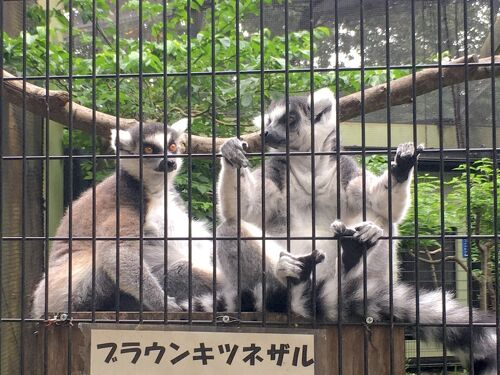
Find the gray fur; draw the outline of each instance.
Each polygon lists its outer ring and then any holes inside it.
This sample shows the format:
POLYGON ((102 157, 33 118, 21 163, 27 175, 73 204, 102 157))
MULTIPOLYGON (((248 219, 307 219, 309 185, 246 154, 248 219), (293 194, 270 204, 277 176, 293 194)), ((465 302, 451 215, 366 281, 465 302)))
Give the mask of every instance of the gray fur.
MULTIPOLYGON (((180 303, 187 298, 187 290, 177 288, 166 296, 163 290, 164 241, 146 239, 150 237, 163 237, 165 224, 164 216, 165 208, 164 185, 167 168, 160 168, 160 164, 171 163, 167 177, 167 210, 168 216, 167 237, 188 237, 189 219, 177 193, 173 187, 173 180, 182 160, 176 157, 175 168, 171 162, 174 158, 164 159, 164 128, 162 124, 143 124, 143 143, 154 145, 158 157, 143 157, 143 181, 139 182, 139 159, 121 159, 119 180, 114 174, 96 186, 96 237, 113 237, 117 235, 116 196, 118 179, 120 186, 120 195, 118 199, 120 206, 119 237, 139 237, 141 223, 144 229, 143 254, 143 273, 140 279, 140 241, 121 240, 119 246, 119 290, 117 289, 116 264, 117 241, 96 240, 95 292, 92 296, 92 241, 73 240, 71 248, 67 240, 54 241, 49 257, 48 282, 49 295, 45 297, 45 276, 39 283, 34 293, 33 316, 40 317, 44 314, 46 299, 51 313, 68 311, 70 302, 72 311, 107 310, 114 309, 117 296, 121 310, 138 310, 140 287, 142 286, 143 307, 148 310, 162 311, 166 299, 169 311, 181 311, 180 303), (69 255, 70 249, 72 254, 71 302, 68 301, 69 255), (143 198, 144 222, 140 223, 140 199, 142 193, 143 198)), ((70 233, 75 237, 93 237, 93 217, 92 212, 93 200, 91 188, 72 204, 72 227, 69 229, 69 213, 65 215, 56 233, 57 237, 68 237, 70 233)), ((112 133, 112 145, 120 150, 122 154, 140 154, 139 125, 127 130, 112 133)), ((194 241, 192 247, 194 267, 204 270, 212 268, 210 241, 194 241)), ((188 262, 188 241, 169 241, 167 250, 168 260, 167 268, 176 268, 180 262, 188 262)), ((166 136, 168 145, 176 142, 184 130, 186 121, 182 120, 167 128, 166 136)), ((209 236, 202 223, 192 222, 193 232, 200 236, 209 236)), ((177 274, 181 278, 187 276, 183 267, 177 274)))
MULTIPOLYGON (((240 140, 233 139, 228 141, 221 147, 222 159, 218 186, 220 215, 223 222, 236 217, 237 207, 236 180, 238 170, 241 176, 240 201, 242 227, 249 223, 258 227, 262 227, 262 200, 265 199, 265 226, 267 235, 286 236, 287 214, 290 214, 290 232, 292 236, 312 237, 312 209, 311 156, 289 156, 289 166, 283 156, 265 156, 265 197, 261 197, 262 169, 256 168, 252 171, 247 167, 248 163, 244 158, 244 147, 240 140), (287 167, 290 175, 290 212, 287 213, 287 167)), ((289 151, 311 151, 311 117, 315 119, 314 128, 315 152, 330 151, 336 148, 334 97, 330 90, 322 89, 314 93, 314 116, 311 116, 310 97, 290 97, 288 115, 283 100, 272 104, 264 116, 266 126, 264 130, 266 144, 278 151, 286 151, 286 128, 288 127, 289 151)), ((362 221, 363 204, 362 191, 363 181, 361 171, 353 159, 342 155, 339 168, 335 156, 315 155, 315 235, 322 237, 330 236, 329 226, 337 217, 337 173, 340 173, 340 209, 342 220, 351 225, 362 221)), ((396 224, 402 219, 408 206, 411 169, 416 160, 417 152, 410 143, 399 146, 393 168, 379 177, 366 172, 366 210, 367 218, 383 228, 385 234, 389 234, 389 222, 393 223, 392 234, 397 235, 396 224), (391 178, 393 210, 390 217, 387 207, 389 177, 391 178), (395 174, 402 176, 406 174, 406 180, 394 178, 395 174)), ((336 300, 328 301, 329 296, 335 294, 336 284, 330 280, 336 280, 338 248, 334 240, 316 240, 316 248, 325 251, 325 261, 317 266, 317 281, 326 284, 325 306, 335 306, 336 300)), ((280 271, 276 277, 294 272, 285 270, 290 260, 279 256, 288 243, 284 241, 276 242, 278 249, 272 250, 266 240, 266 263, 280 271)), ((312 252, 312 240, 291 240, 289 252, 298 257, 312 252)), ((303 309, 301 300, 295 303, 292 296, 292 308, 303 309)), ((225 259, 219 259, 224 273, 230 273, 230 269, 224 266, 225 259)), ((394 270, 397 270, 397 258, 394 252, 394 270)), ((250 274, 241 276, 255 279, 254 275, 250 274)))
MULTIPOLYGON (((357 251, 355 247, 345 245, 355 243, 361 253, 366 252, 367 280, 366 316, 364 312, 363 277, 363 265, 360 257, 357 265, 347 272, 343 269, 343 298, 342 313, 344 322, 364 322, 369 315, 377 322, 390 319, 390 291, 386 268, 387 267, 388 249, 384 241, 378 241, 383 231, 371 223, 364 223, 355 228, 349 228, 342 223, 336 222, 332 225, 334 237, 340 239, 344 251, 357 251)), ((443 335, 443 302, 442 290, 424 291, 419 292, 419 323, 433 326, 420 326, 420 333, 423 341, 442 343, 446 340, 447 348, 460 358, 465 367, 469 366, 469 347, 472 347, 474 374, 479 375, 492 375, 497 373, 496 350, 496 327, 473 326, 471 339, 469 325, 469 307, 463 306, 449 293, 444 293, 446 322, 451 325, 446 327, 446 338, 443 335), (462 323, 463 327, 452 325, 462 323)), ((414 288, 395 279, 392 286, 394 322, 417 323, 417 301, 414 288)), ((495 323, 494 317, 474 309, 472 323, 495 323)))

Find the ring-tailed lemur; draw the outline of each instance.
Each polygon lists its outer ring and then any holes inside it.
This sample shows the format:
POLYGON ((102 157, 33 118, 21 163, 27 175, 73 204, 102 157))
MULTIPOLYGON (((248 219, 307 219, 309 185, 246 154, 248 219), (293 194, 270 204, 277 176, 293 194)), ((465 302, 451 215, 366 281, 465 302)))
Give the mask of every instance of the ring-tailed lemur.
MULTIPOLYGON (((293 237, 312 237, 312 206, 315 205, 315 234, 319 237, 330 237, 329 225, 337 218, 337 173, 340 174, 340 202, 341 217, 348 224, 354 224, 363 220, 363 179, 361 171, 354 159, 341 154, 339 166, 335 155, 315 155, 315 190, 312 192, 311 155, 289 156, 289 166, 285 156, 266 155, 265 166, 265 197, 261 196, 262 171, 259 167, 250 172, 248 161, 244 153, 244 143, 234 137, 221 146, 222 160, 218 186, 220 215, 223 222, 235 217, 237 201, 236 186, 237 170, 241 173, 240 195, 241 219, 257 227, 262 225, 262 199, 265 199, 265 221, 266 235, 286 236, 287 208, 287 167, 289 171, 290 232, 293 237)), ((397 235, 397 223, 403 218, 408 205, 411 172, 421 148, 415 149, 411 142, 399 146, 391 169, 378 178, 366 171, 366 218, 382 227, 385 235, 389 235, 389 222, 393 224, 392 235, 397 235), (388 191, 389 179, 391 179, 392 205, 391 218, 388 211, 388 191)), ((288 142, 290 151, 311 151, 311 97, 290 97, 287 120, 285 100, 272 103, 264 117, 266 125, 264 130, 266 145, 283 153, 286 149, 288 125, 288 142)), ((290 255, 283 252, 285 241, 266 242, 266 262, 273 275, 283 284, 287 277, 298 279, 304 277, 302 262, 295 260, 293 255, 310 253, 312 249, 312 240, 292 240, 290 242, 290 255), (279 247, 272 252, 275 242, 279 247)), ((314 150, 319 153, 330 152, 336 149, 336 131, 333 93, 328 89, 322 89, 314 93, 314 150)), ((333 311, 337 301, 329 296, 336 295, 337 244, 335 240, 316 240, 316 248, 326 251, 326 260, 317 266, 317 280, 320 288, 318 296, 325 312, 333 311)), ((303 296, 300 286, 292 292, 292 307, 297 313, 305 314, 303 296)), ((250 278, 248 282, 258 285, 259 281, 250 273, 243 272, 241 278, 250 278)), ((258 258, 262 252, 256 241, 250 246, 256 249, 251 257, 258 258)), ((223 265, 227 261, 221 256, 219 262, 227 277, 232 269, 223 265)), ((397 259, 394 245, 394 272, 397 272, 397 259)), ((223 228, 234 234, 234 229, 223 228)), ((235 250, 228 246, 227 251, 235 250)))
MULTIPOLYGON (((342 247, 342 277, 344 281, 342 288, 343 301, 341 313, 344 323, 365 322, 367 317, 372 317, 375 323, 390 319, 390 288, 392 288, 394 322, 416 323, 416 308, 417 302, 415 289, 404 283, 396 280, 389 287, 388 272, 388 245, 379 239, 383 234, 383 230, 372 223, 366 222, 351 228, 336 220, 331 227, 335 238, 339 239, 342 247), (361 259, 364 252, 366 252, 366 291, 366 316, 363 289, 363 263, 361 259)), ((474 375, 497 375, 496 327, 472 326, 472 337, 469 326, 469 307, 463 306, 449 293, 445 293, 446 337, 443 336, 443 305, 442 301, 443 295, 441 290, 428 291, 424 290, 419 292, 419 323, 424 324, 418 328, 423 341, 443 343, 445 338, 448 350, 452 351, 467 368, 469 361, 469 347, 472 351, 474 375)), ((473 308, 473 317, 472 322, 477 324, 494 323, 494 317, 473 308)), ((335 309, 334 314, 339 310, 335 309)))
MULTIPOLYGON (((184 118, 166 129, 166 138, 163 124, 149 123, 143 125, 141 142, 139 125, 128 130, 112 131, 112 147, 121 149, 119 154, 129 156, 120 160, 119 189, 119 266, 120 310, 139 310, 139 286, 142 281, 144 309, 162 311, 164 307, 164 240, 146 238, 164 237, 165 172, 167 175, 167 237, 188 237, 189 218, 178 194, 173 187, 173 181, 182 159, 170 157, 164 158, 164 148, 169 156, 177 153, 177 142, 185 130, 187 122, 184 118), (140 281, 140 242, 126 237, 140 237, 140 199, 141 195, 144 215, 143 230, 143 275, 140 281), (142 196, 140 178, 140 161, 138 155, 142 152, 144 156, 142 162, 142 196)), ((71 276, 71 302, 73 311, 90 311, 92 306, 97 310, 115 310, 117 240, 113 239, 99 240, 99 237, 114 238, 117 234, 116 205, 117 179, 114 173, 96 186, 95 207, 96 224, 95 295, 92 295, 92 241, 73 239, 71 246, 72 262, 71 275, 68 268, 70 247, 69 240, 54 241, 49 258, 48 281, 48 312, 62 312, 68 310, 68 278, 71 276)), ((186 303, 188 296, 188 241, 170 240, 168 244, 168 311, 179 311, 186 303)), ((212 291, 212 248, 211 241, 192 240, 192 296, 198 295, 212 291)), ((93 204, 92 190, 90 189, 72 204, 71 237, 92 237, 93 204)), ((40 317, 45 309, 45 277, 43 277, 34 293, 33 316, 40 317)), ((69 213, 65 213, 55 237, 69 238, 69 213)), ((192 231, 197 236, 209 237, 210 235, 201 222, 192 221, 192 231)))

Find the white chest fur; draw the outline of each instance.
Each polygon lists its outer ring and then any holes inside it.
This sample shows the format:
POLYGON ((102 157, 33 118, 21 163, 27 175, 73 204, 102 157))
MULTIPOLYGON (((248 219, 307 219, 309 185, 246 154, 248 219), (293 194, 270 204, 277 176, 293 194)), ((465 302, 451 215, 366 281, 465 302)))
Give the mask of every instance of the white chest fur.
MULTIPOLYGON (((149 197, 148 208, 146 214, 144 228, 147 236, 159 237, 163 237, 165 229, 167 230, 166 237, 168 239, 176 238, 176 240, 168 240, 169 263, 188 256, 189 250, 189 244, 190 222, 186 209, 176 191, 169 191, 165 203, 165 196, 161 193, 154 194, 149 197), (165 207, 166 209, 167 217, 165 217, 165 207)), ((197 262, 208 262, 212 253, 212 241, 191 240, 191 248, 193 252, 193 256, 197 258, 197 262)), ((210 238, 211 236, 203 223, 191 220, 191 238, 203 237, 210 238)))

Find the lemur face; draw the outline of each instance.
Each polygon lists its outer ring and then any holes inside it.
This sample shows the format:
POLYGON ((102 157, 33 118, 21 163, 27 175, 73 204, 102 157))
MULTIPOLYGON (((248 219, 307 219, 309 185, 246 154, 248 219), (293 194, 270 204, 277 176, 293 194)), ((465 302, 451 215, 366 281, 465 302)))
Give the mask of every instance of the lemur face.
MULTIPOLYGON (((185 130, 187 123, 186 118, 175 123, 170 127, 166 127, 166 135, 164 132, 164 125, 160 123, 144 123, 142 131, 142 145, 140 139, 140 127, 138 125, 126 130, 120 130, 118 139, 117 132, 113 129, 111 142, 116 151, 117 146, 121 155, 143 155, 142 162, 142 173, 144 181, 149 178, 158 179, 162 179, 165 172, 168 173, 169 180, 175 176, 182 163, 182 159, 168 156, 179 153, 177 144, 185 130), (165 159, 165 150, 167 156, 165 159)), ((140 162, 140 157, 134 158, 124 158, 120 161, 122 169, 139 180, 141 171, 140 162)))
MULTIPOLYGON (((297 96, 289 97, 288 104, 288 117, 287 115, 285 99, 280 100, 272 103, 264 117, 264 132, 266 145, 279 150, 285 150, 287 142, 287 128, 288 130, 288 142, 290 150, 303 151, 311 150, 311 97, 297 96)), ((331 115, 334 102, 333 92, 326 88, 314 92, 314 111, 315 135, 322 136, 323 133, 331 133, 335 128, 331 123, 331 115), (327 117, 329 121, 325 121, 327 117)), ((260 126, 262 117, 258 116, 254 120, 255 126, 260 126)))
POLYGON ((278 149, 286 149, 287 137, 287 128, 288 130, 288 141, 291 149, 295 149, 310 126, 309 115, 309 107, 307 104, 307 98, 303 97, 290 97, 288 103, 288 115, 286 109, 286 103, 284 99, 277 102, 272 103, 265 117, 265 127, 264 131, 266 144, 271 147, 278 149))

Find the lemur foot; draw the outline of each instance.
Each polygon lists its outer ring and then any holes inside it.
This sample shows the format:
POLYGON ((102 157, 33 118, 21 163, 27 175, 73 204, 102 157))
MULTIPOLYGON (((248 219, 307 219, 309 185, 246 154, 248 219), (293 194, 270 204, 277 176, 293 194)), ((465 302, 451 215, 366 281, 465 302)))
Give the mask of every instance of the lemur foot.
POLYGON ((182 307, 178 305, 175 298, 173 297, 167 296, 167 307, 169 312, 178 312, 185 311, 182 307))
POLYGON ((333 237, 334 239, 338 239, 345 236, 352 236, 355 234, 355 230, 347 227, 344 223, 338 220, 335 220, 330 226, 331 231, 332 229, 333 237))
POLYGON ((302 282, 307 280, 310 276, 315 265, 320 263, 325 259, 325 255, 322 251, 314 250, 310 254, 299 256, 291 255, 293 254, 286 252, 280 252, 280 258, 278 261, 276 269, 276 275, 278 279, 285 283, 287 278, 289 278, 295 282, 302 282))
POLYGON ((249 166, 249 163, 244 151, 248 145, 246 142, 242 141, 237 138, 231 138, 222 145, 220 150, 223 157, 229 164, 235 168, 245 168, 249 166))
POLYGON ((367 245, 367 247, 371 247, 376 244, 379 239, 383 236, 383 232, 382 228, 378 227, 378 226, 370 222, 363 222, 355 226, 356 232, 354 233, 354 237, 367 245))
POLYGON ((358 265, 364 252, 374 246, 383 234, 383 230, 381 228, 370 222, 363 222, 355 226, 354 229, 346 227, 346 225, 339 221, 336 221, 330 225, 335 239, 339 240, 342 248, 342 262, 344 273, 346 274, 357 265, 358 265))
POLYGON ((415 148, 412 142, 409 142, 398 145, 394 162, 392 163, 391 172, 395 178, 397 182, 401 183, 407 180, 409 176, 410 171, 415 165, 419 154, 424 150, 424 146, 420 145, 415 148))
MULTIPOLYGON (((331 224, 330 228, 333 234, 333 238, 338 240, 348 236, 359 244, 364 244, 368 248, 372 247, 383 235, 383 230, 378 226, 371 222, 362 222, 356 225, 354 229, 346 226, 342 221, 336 220, 331 224)), ((348 241, 348 238, 343 239, 348 241)))

